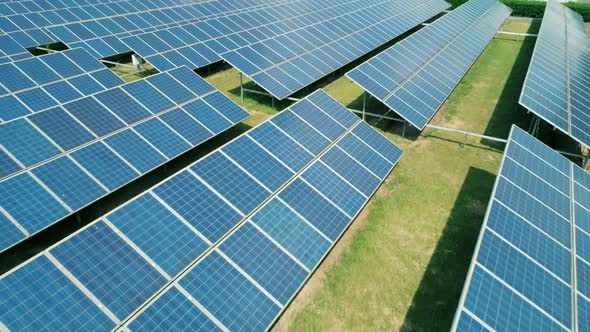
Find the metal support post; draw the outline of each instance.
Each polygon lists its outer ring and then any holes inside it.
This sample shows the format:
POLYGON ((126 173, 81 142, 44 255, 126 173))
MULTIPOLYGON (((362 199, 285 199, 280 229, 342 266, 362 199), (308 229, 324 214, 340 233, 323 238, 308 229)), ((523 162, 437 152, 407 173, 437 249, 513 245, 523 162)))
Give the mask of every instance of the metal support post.
POLYGON ((240 72, 240 93, 241 103, 245 102, 244 101, 244 97, 243 82, 243 73, 240 72))
POLYGON ((368 92, 364 92, 363 94, 363 98, 362 115, 362 120, 365 121, 366 109, 367 93, 368 92))
POLYGON ((405 121, 403 121, 402 126, 402 137, 405 138, 406 130, 407 122, 405 121))
POLYGON ((272 103, 272 107, 274 110, 275 106, 275 100, 274 96, 271 96, 272 103))

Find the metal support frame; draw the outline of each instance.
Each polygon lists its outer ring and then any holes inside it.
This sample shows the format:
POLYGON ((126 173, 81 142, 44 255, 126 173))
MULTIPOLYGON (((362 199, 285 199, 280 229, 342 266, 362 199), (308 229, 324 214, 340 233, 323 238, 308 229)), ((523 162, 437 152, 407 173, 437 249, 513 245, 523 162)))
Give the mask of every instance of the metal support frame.
POLYGON ((363 94, 362 114, 362 119, 364 122, 366 117, 365 115, 366 109, 367 97, 368 93, 365 91, 363 94))
POLYGON ((54 50, 47 48, 39 46, 38 46, 34 48, 40 50, 50 53, 58 53, 59 51, 54 50))
POLYGON ((112 61, 101 59, 99 59, 100 62, 113 65, 124 67, 126 68, 137 69, 137 66, 134 65, 124 64, 112 61))
POLYGON ((244 96, 243 79, 243 74, 244 73, 240 72, 240 93, 241 103, 245 102, 244 101, 244 96))

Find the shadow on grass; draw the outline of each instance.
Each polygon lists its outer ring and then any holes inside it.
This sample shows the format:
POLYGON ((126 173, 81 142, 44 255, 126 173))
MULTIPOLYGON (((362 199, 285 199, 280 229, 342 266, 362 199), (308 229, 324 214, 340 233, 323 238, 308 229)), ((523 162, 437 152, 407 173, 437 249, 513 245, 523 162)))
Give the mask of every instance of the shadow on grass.
POLYGON ((412 301, 411 307, 406 315, 401 331, 446 331, 450 329, 472 255, 483 219, 495 178, 495 175, 481 169, 471 167, 466 176, 448 220, 412 301))
MULTIPOLYGON (((507 138, 509 134, 512 123, 526 130, 530 122, 530 118, 523 107, 519 105, 519 100, 525 78, 535 45, 535 37, 525 37, 518 53, 511 71, 490 119, 483 135, 501 138, 507 138)), ((503 148, 504 144, 483 139, 480 143, 497 148, 503 148)), ((531 24, 526 33, 533 33, 538 30, 536 26, 531 24)), ((512 37, 505 37, 509 39, 512 37)))
POLYGON ((184 168, 198 160, 207 154, 252 128, 244 123, 240 123, 235 126, 153 170, 82 209, 77 213, 61 220, 5 251, 0 254, 0 276, 4 273, 33 256, 109 212, 184 168))

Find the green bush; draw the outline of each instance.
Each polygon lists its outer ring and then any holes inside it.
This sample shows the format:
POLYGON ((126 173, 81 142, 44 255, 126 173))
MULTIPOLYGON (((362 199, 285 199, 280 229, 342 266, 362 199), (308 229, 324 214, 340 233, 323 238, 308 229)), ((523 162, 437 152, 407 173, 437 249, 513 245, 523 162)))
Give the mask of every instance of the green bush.
MULTIPOLYGON (((542 18, 545 9, 546 2, 542 1, 513 0, 512 0, 499 0, 508 6, 513 10, 512 15, 525 17, 542 18)), ((581 15, 585 22, 590 22, 590 4, 586 3, 566 2, 565 5, 581 15)), ((466 2, 468 0, 446 0, 454 8, 466 2)))

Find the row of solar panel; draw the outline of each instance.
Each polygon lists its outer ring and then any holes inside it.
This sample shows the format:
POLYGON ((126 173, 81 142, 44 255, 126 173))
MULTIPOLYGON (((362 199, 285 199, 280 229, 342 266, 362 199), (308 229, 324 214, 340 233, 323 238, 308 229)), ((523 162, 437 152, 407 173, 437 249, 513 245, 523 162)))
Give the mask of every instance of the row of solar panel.
POLYGON ((471 0, 409 37, 347 73, 347 77, 359 84, 368 92, 417 128, 423 129, 465 74, 495 34, 502 23, 510 14, 510 9, 495 0, 471 0))
POLYGON ((126 37, 122 41, 156 67, 162 70, 173 68, 181 64, 196 68, 204 66, 220 60, 220 54, 264 40, 282 35, 290 31, 295 30, 320 21, 336 17, 379 1, 377 0, 340 2, 331 0, 322 2, 312 1, 300 1, 271 8, 263 8, 222 18, 203 21, 193 24, 182 25, 178 27, 164 29, 142 35, 126 37))
POLYGON ((586 146, 590 145, 590 102, 590 94, 588 88, 590 84, 590 79, 587 74, 590 69, 590 64, 586 58, 590 48, 582 17, 558 2, 550 1, 546 9, 520 99, 519 103, 535 114, 586 146))
POLYGON ((101 197, 247 118, 248 114, 186 67, 181 67, 171 71, 152 76, 145 80, 138 81, 28 117, 0 125, 0 144, 5 152, 0 151, 1 159, 0 205, 9 220, 0 225, 3 235, 0 250, 12 245, 29 235, 33 234, 101 197))
MULTIPOLYGON (((152 21, 130 22, 126 24, 113 20, 116 18, 107 18, 100 20, 53 27, 46 29, 53 35, 61 41, 72 47, 83 47, 98 57, 105 57, 133 50, 145 57, 151 53, 143 54, 139 51, 152 50, 156 49, 161 52, 187 46, 190 40, 202 42, 219 37, 225 44, 232 43, 222 36, 242 31, 255 25, 259 26, 270 23, 291 12, 296 13, 292 8, 292 4, 287 5, 279 2, 270 6, 250 7, 235 14, 230 13, 226 15, 204 20, 183 20, 179 18, 172 23, 161 25, 156 24, 152 21), (134 48, 137 43, 141 44, 139 49, 134 48)), ((214 47, 219 44, 211 41, 205 46, 214 47)), ((240 37, 233 37, 233 41, 238 41, 240 37)), ((244 32, 244 37, 252 36, 244 32)), ((217 57, 210 62, 219 61, 217 57)), ((304 5, 299 8, 310 8, 304 5)))
POLYGON ((324 93, 317 92, 224 146, 120 208, 85 228, 4 276, 0 280, 0 319, 10 329, 78 329, 109 330, 132 315, 137 318, 129 322, 132 329, 219 328, 258 330, 266 328, 289 300, 390 171, 401 155, 402 151, 324 93))
POLYGON ((286 34, 226 53, 222 54, 222 58, 237 68, 278 99, 283 99, 311 83, 358 58, 410 29, 448 7, 446 1, 432 0, 427 2, 413 1, 378 4, 364 7, 354 12, 304 27, 286 34))
POLYGON ((228 12, 270 3, 269 1, 248 2, 244 1, 225 1, 221 0, 193 3, 184 1, 158 0, 150 0, 102 1, 100 3, 77 6, 70 3, 66 4, 60 1, 41 1, 35 0, 0 4, 0 15, 6 18, 0 24, 1 29, 6 32, 48 27, 57 25, 95 20, 108 17, 138 17, 133 14, 149 14, 144 17, 149 21, 162 22, 158 24, 167 24, 172 23, 176 20, 185 20, 199 18, 203 16, 216 15, 228 12))
POLYGON ((77 99, 124 84, 123 80, 85 51, 79 48, 0 65, 0 122, 14 119, 51 108, 77 99))
MULTIPOLYGON (((70 29, 63 25, 55 26, 53 33, 46 28, 37 28, 22 30, 8 21, 0 22, 0 30, 16 30, 0 36, 0 63, 31 57, 30 53, 24 49, 54 43, 61 40, 52 34, 56 33, 61 37, 70 39, 78 33, 84 36, 92 36, 92 31, 110 32, 108 36, 91 40, 88 44, 80 42, 69 45, 73 48, 79 46, 94 54, 98 54, 97 49, 110 50, 111 53, 102 55, 103 56, 112 55, 129 52, 129 48, 113 35, 128 36, 132 33, 139 33, 158 26, 177 26, 187 21, 184 17, 191 12, 196 16, 190 20, 195 21, 209 17, 216 17, 222 15, 228 15, 234 12, 248 8, 256 8, 257 5, 250 3, 248 7, 245 2, 237 2, 235 7, 230 5, 231 11, 227 11, 225 6, 220 5, 216 10, 195 9, 193 5, 187 5, 194 10, 189 11, 181 17, 174 16, 172 18, 164 14, 156 16, 151 12, 141 12, 134 14, 119 16, 110 16, 100 19, 91 20, 84 23, 67 25, 70 29)), ((208 7, 218 5, 221 1, 204 2, 208 7)), ((47 18, 59 20, 54 12, 48 12, 47 18)), ((261 2, 263 6, 270 6, 270 4, 265 5, 261 2)))
POLYGON ((590 253, 587 249, 590 238, 590 174, 517 127, 513 127, 502 165, 477 247, 455 323, 457 330, 470 330, 477 326, 502 331, 512 330, 516 328, 530 330, 574 330, 587 331, 590 327, 585 319, 574 320, 573 310, 587 316, 587 312, 580 311, 580 307, 590 303, 590 281, 587 277, 590 272, 590 253), (572 296, 578 296, 580 302, 576 309, 572 296), (575 252, 576 270, 571 266, 575 252), (577 274, 576 283, 572 281, 577 274))

